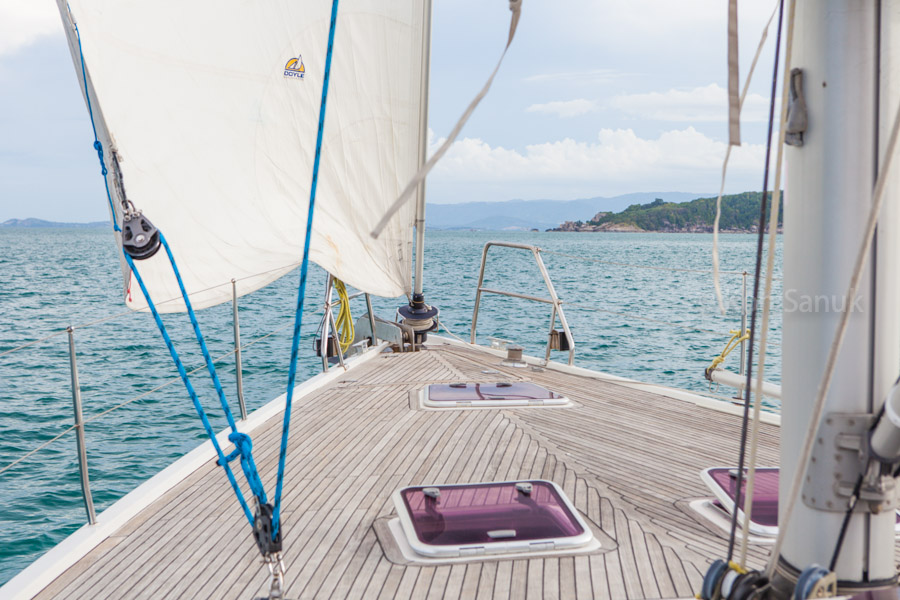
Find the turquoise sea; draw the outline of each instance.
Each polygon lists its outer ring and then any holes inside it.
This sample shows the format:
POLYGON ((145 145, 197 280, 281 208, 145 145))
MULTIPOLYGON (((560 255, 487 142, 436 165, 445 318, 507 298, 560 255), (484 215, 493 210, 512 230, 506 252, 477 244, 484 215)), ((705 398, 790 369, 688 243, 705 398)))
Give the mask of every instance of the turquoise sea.
MULTIPOLYGON (((86 437, 91 487, 98 512, 204 440, 203 430, 149 314, 124 313, 120 300, 121 276, 112 234, 104 229, 0 229, 0 470, 71 426, 73 418, 66 326, 75 325, 79 373, 86 420, 86 437), (54 333, 59 334, 15 352, 7 351, 54 333), (103 412, 139 396, 127 405, 100 416, 103 412)), ((723 317, 717 310, 710 273, 711 234, 532 233, 429 231, 426 248, 426 290, 428 302, 440 305, 443 323, 454 333, 468 339, 482 247, 489 239, 534 244, 545 250, 544 259, 559 296, 567 303, 565 310, 576 342, 576 365, 636 379, 707 393, 712 391, 701 373, 740 324, 741 275, 722 275, 727 312, 723 317)), ((74 439, 71 432, 0 475, 0 585, 85 522, 74 439)), ((250 411, 284 392, 298 274, 293 273, 240 301, 242 343, 255 343, 243 352, 244 390, 250 411)), ((517 299, 485 295, 478 320, 478 342, 487 344, 489 335, 524 344, 528 354, 542 355, 550 318, 549 306, 517 299)), ((527 294, 545 295, 544 285, 529 252, 494 247, 489 256, 485 286, 527 294)), ((313 352, 313 335, 321 316, 325 273, 312 268, 301 346, 301 378, 319 373, 322 364, 313 352)), ((226 355, 233 349, 231 304, 201 311, 200 320, 213 356, 226 355)), ((723 235, 720 239, 723 270, 754 272, 756 235, 723 235)), ((780 243, 779 239, 767 380, 780 381, 780 243)), ((184 314, 164 317, 188 369, 203 363, 184 314)), ((211 411, 216 429, 225 427, 209 379, 201 371, 192 380, 211 411)), ((218 363, 220 376, 236 413, 234 358, 229 355, 218 363)), ((392 319, 399 299, 375 299, 376 313, 392 319)), ((737 372, 739 359, 736 351, 725 365, 737 372)), ((354 317, 364 311, 362 299, 354 300, 354 317)), ((556 352, 553 358, 564 362, 566 354, 556 352)), ((723 387, 719 395, 734 395, 723 387)))

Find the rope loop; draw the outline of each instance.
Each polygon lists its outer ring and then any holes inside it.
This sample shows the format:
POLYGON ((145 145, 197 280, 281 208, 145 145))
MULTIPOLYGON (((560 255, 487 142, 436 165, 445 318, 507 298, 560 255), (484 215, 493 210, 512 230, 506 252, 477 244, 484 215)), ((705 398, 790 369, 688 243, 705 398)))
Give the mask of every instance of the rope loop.
POLYGON ((109 173, 105 164, 103 148, 101 142, 98 140, 94 140, 93 147, 97 153, 101 166, 101 171, 103 176, 105 176, 109 173))
POLYGON ((252 439, 248 434, 240 432, 233 432, 229 434, 228 438, 235 446, 235 451, 227 457, 227 460, 232 460, 232 456, 239 455, 241 459, 241 466, 252 492, 259 502, 263 504, 267 503, 266 493, 254 461, 252 455, 252 439))
POLYGON ((728 355, 740 344, 745 341, 749 340, 750 336, 750 330, 748 329, 742 334, 739 328, 738 330, 730 330, 729 332, 731 336, 722 352, 714 358, 710 365, 705 372, 707 379, 709 379, 711 373, 723 363, 728 355))

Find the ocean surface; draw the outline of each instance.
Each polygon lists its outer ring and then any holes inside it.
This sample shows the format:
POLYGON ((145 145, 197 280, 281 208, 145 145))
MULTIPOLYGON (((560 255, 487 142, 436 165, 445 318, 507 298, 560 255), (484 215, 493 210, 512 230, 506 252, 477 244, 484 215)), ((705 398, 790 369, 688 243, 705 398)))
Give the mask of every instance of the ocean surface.
MULTIPOLYGON (((74 326, 85 420, 90 482, 97 513, 206 439, 204 432, 150 315, 127 313, 120 299, 121 273, 112 234, 104 229, 0 229, 0 470, 72 426, 73 416, 66 326, 74 326), (15 352, 7 351, 52 334, 56 335, 15 352)), ((734 395, 732 389, 711 390, 702 373, 741 322, 742 275, 722 274, 726 314, 718 313, 710 270, 712 235, 699 234, 532 233, 429 231, 426 244, 426 291, 428 301, 440 307, 443 322, 451 332, 468 339, 482 247, 490 240, 535 244, 544 249, 544 261, 565 310, 576 344, 575 364, 621 376, 707 393, 734 395)), ((85 523, 74 434, 70 433, 0 474, 0 585, 85 523)), ((239 301, 242 344, 254 344, 243 352, 243 381, 248 410, 256 409, 285 391, 297 277, 297 271, 239 301)), ((550 316, 548 305, 485 294, 478 318, 478 343, 497 337, 522 344, 528 354, 543 356, 550 316)), ((530 252, 494 247, 489 254, 484 286, 546 297, 546 289, 530 252)), ((213 356, 227 355, 217 366, 233 409, 237 414, 231 304, 201 311, 199 318, 213 356)), ((301 345, 300 376, 305 379, 322 370, 313 350, 314 333, 321 318, 325 273, 316 266, 311 271, 301 345)), ((750 272, 747 291, 752 292, 756 235, 722 235, 720 251, 723 271, 750 272)), ((780 382, 781 300, 781 244, 778 240, 767 380, 780 382)), ((171 315, 164 318, 189 370, 204 364, 185 315, 171 315)), ((208 377, 203 370, 191 378, 210 411, 215 429, 226 427, 208 377)), ((374 299, 376 314, 392 319, 400 299, 374 299)), ((726 367, 738 371, 738 351, 729 356, 726 367)), ((365 311, 363 300, 354 300, 354 318, 365 311)), ((553 359, 565 362, 567 353, 553 352, 553 359)))

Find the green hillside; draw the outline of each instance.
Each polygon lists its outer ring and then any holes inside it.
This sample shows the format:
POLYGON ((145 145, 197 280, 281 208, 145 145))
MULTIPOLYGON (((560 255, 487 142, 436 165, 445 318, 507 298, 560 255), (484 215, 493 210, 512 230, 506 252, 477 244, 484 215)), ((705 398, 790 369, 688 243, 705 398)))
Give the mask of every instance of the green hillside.
MULTIPOLYGON (((633 204, 622 212, 607 214, 586 224, 592 226, 605 226, 604 229, 616 226, 630 226, 646 231, 711 231, 715 217, 716 198, 701 198, 689 202, 679 203, 664 202, 661 198, 647 204, 633 204)), ((762 192, 745 192, 740 194, 723 196, 720 223, 720 230, 750 231, 758 225, 762 192)), ((782 225, 783 209, 778 219, 779 227, 782 225)), ((771 206, 771 192, 766 198, 770 209, 771 206)))

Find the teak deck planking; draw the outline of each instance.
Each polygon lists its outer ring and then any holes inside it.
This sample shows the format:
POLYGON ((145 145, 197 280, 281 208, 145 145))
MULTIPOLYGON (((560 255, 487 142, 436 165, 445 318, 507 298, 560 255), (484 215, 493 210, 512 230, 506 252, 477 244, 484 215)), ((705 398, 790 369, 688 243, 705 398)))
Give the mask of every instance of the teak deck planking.
MULTIPOLYGON (((384 354, 348 372, 341 379, 295 402, 284 494, 286 597, 293 598, 648 598, 694 596, 708 563, 725 555, 726 537, 683 508, 684 501, 709 495, 698 475, 702 468, 736 463, 740 422, 736 416, 610 382, 548 370, 505 368, 491 353, 438 342, 415 354, 384 354), (561 485, 578 510, 616 543, 591 555, 484 560, 448 565, 394 564, 388 559, 373 528, 374 520, 394 514, 390 494, 402 486, 530 478, 547 478, 561 485), (507 380, 527 379, 570 397, 577 405, 564 408, 422 410, 410 406, 409 393, 434 382, 507 380)), ((222 472, 211 460, 102 543, 41 592, 36 598, 198 598, 247 599, 267 594, 268 578, 245 519, 222 472)), ((281 419, 280 414, 253 432, 255 458, 266 487, 274 487, 281 419)), ((759 464, 778 464, 778 427, 761 424, 759 464)), ((751 546, 750 565, 760 567, 769 554, 766 546, 751 546)))

